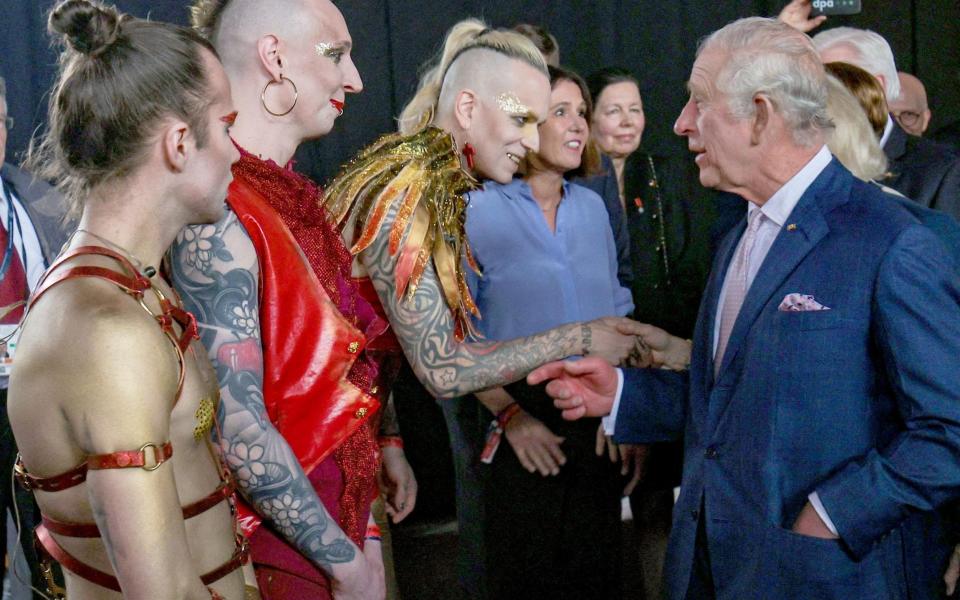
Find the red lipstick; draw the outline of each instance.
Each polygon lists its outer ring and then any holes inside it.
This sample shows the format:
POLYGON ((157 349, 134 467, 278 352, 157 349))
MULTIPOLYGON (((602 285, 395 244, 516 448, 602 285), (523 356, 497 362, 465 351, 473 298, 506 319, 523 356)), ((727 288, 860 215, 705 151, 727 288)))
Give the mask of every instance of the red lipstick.
POLYGON ((330 104, 337 110, 339 115, 342 115, 344 112, 344 102, 334 99, 330 99, 330 104))

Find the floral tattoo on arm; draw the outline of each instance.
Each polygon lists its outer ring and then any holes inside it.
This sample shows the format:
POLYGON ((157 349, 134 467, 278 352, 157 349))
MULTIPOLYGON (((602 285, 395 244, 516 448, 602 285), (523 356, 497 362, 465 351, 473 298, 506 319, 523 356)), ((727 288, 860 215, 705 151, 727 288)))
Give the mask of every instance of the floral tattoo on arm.
POLYGON ((346 536, 321 503, 291 449, 269 420, 263 395, 262 350, 260 343, 257 267, 253 246, 234 213, 228 210, 224 218, 214 225, 189 226, 180 233, 171 251, 171 267, 174 283, 187 309, 194 313, 199 323, 201 338, 215 367, 221 390, 221 400, 218 410, 222 436, 218 441, 226 461, 236 478, 240 493, 269 523, 308 558, 330 574, 333 564, 349 562, 356 556, 356 547, 346 536))

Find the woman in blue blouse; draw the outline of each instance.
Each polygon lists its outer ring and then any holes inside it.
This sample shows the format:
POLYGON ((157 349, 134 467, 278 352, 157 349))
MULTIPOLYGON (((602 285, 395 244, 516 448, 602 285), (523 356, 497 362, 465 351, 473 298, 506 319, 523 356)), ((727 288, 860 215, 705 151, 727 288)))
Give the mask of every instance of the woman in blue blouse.
MULTIPOLYGON (((591 167, 598 157, 589 145, 590 98, 583 80, 573 72, 552 68, 550 113, 539 127, 539 152, 527 156, 524 177, 507 184, 486 183, 482 191, 471 193, 467 219, 468 239, 483 275, 470 283, 482 317, 476 325, 489 340, 511 339, 569 323, 609 316, 624 316, 633 310, 630 291, 618 283, 616 249, 604 203, 597 194, 566 179, 591 167)), ((572 423, 563 421, 542 389, 521 383, 476 394, 478 398, 503 427, 506 439, 484 470, 483 517, 488 597, 496 598, 619 598, 620 497, 623 485, 618 466, 594 453, 598 420, 572 423)))

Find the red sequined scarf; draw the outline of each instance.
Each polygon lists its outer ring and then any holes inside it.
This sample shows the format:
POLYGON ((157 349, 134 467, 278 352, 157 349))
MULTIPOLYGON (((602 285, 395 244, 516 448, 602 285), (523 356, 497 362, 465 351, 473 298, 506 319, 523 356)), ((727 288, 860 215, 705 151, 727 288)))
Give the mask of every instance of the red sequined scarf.
MULTIPOLYGON (((238 147, 242 157, 233 167, 233 174, 251 183, 277 212, 297 242, 328 296, 338 307, 342 315, 364 334, 368 345, 388 328, 388 323, 378 317, 375 311, 361 295, 351 276, 352 258, 339 233, 329 222, 321 201, 322 191, 309 179, 288 168, 282 168, 271 160, 262 160, 238 147)), ((333 455, 344 476, 345 489, 340 501, 340 525, 354 542, 362 546, 370 500, 376 492, 376 474, 378 466, 378 450, 372 425, 361 427, 334 451, 333 455)), ((370 394, 377 378, 377 366, 365 351, 354 363, 347 376, 348 381, 370 394)), ((371 424, 379 420, 369 419, 371 424)))

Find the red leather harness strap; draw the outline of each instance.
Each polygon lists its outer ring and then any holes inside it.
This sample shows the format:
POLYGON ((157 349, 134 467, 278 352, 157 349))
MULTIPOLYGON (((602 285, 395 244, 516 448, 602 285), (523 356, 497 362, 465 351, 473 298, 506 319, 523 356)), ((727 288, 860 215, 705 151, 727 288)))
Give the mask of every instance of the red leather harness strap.
POLYGON ((101 535, 96 523, 75 523, 60 521, 56 520, 45 515, 41 514, 41 521, 43 526, 49 531, 66 537, 87 538, 99 538, 101 535))
POLYGON ((35 537, 38 554, 46 556, 60 563, 62 567, 91 582, 111 590, 118 592, 122 591, 116 577, 81 562, 66 551, 53 538, 44 526, 40 524, 35 531, 35 537))
POLYGON ((231 496, 235 489, 231 478, 222 482, 212 493, 197 501, 183 507, 182 510, 184 519, 189 519, 202 513, 210 509, 231 496))
POLYGON ((97 470, 119 468, 132 468, 139 467, 149 471, 156 470, 162 464, 172 457, 173 451, 170 441, 161 446, 153 443, 144 444, 138 451, 119 451, 113 453, 89 456, 86 460, 68 471, 52 477, 39 477, 29 474, 23 465, 18 454, 15 466, 15 475, 20 484, 27 490, 39 490, 49 492, 54 492, 64 490, 80 484, 86 480, 88 469, 97 470), (153 455, 152 464, 148 462, 147 453, 147 448, 153 448, 153 455))
MULTIPOLYGON (((96 523, 75 523, 56 520, 45 515, 41 515, 41 521, 44 527, 51 532, 67 537, 86 538, 97 538, 101 536, 96 523)), ((211 493, 197 501, 183 507, 182 511, 184 519, 189 519, 205 512, 230 497, 235 488, 231 479, 223 482, 211 493)))
POLYGON ((36 290, 30 300, 30 305, 34 304, 51 288, 65 280, 81 277, 93 277, 103 279, 115 284, 134 297, 142 297, 143 292, 152 287, 150 280, 138 272, 136 268, 122 255, 106 248, 98 246, 86 246, 77 248, 62 255, 49 267, 37 286, 36 290), (57 268, 65 262, 78 256, 88 254, 103 256, 114 259, 135 276, 129 277, 107 268, 94 266, 84 266, 76 267, 56 273, 57 268))
POLYGON ((14 469, 15 477, 23 488, 29 491, 38 490, 49 492, 56 492, 76 486, 85 481, 88 469, 86 462, 81 463, 72 469, 57 476, 45 478, 37 477, 28 473, 22 463, 23 462, 18 454, 14 469))
MULTIPOLYGON (((42 561, 54 560, 76 575, 91 582, 111 590, 122 593, 119 582, 114 575, 107 573, 81 562, 66 551, 51 535, 44 525, 39 525, 35 531, 35 540, 38 554, 42 561)), ((234 553, 228 561, 215 569, 201 576, 202 583, 208 586, 239 568, 248 561, 249 553, 249 544, 245 537, 239 534, 236 537, 236 545, 234 553)))
POLYGON ((209 585, 217 581, 240 567, 248 561, 249 555, 249 544, 247 539, 241 534, 236 534, 236 544, 234 553, 228 561, 219 567, 201 576, 201 580, 205 585, 209 585))
POLYGON ((120 451, 106 454, 94 455, 87 457, 86 462, 88 469, 97 470, 139 467, 149 471, 155 470, 172 457, 173 451, 172 444, 168 441, 161 446, 153 443, 146 443, 137 451, 120 451), (148 463, 147 454, 147 448, 153 448, 153 464, 148 463))
MULTIPOLYGON (((136 299, 146 311, 154 317, 163 332, 174 345, 180 366, 178 386, 174 406, 179 398, 185 375, 185 353, 194 339, 199 339, 197 324, 192 314, 171 302, 121 254, 100 246, 84 246, 67 252, 55 261, 43 276, 29 303, 31 307, 49 289, 66 280, 83 277, 95 277, 111 282, 136 299), (53 273, 57 268, 72 257, 91 254, 112 258, 121 264, 132 276, 99 266, 84 265, 53 273), (153 313, 143 300, 144 291, 153 289, 162 310, 160 315, 153 313), (182 332, 177 336, 174 323, 180 326, 182 332)), ((155 470, 172 457, 173 447, 169 441, 163 444, 147 443, 134 451, 124 451, 88 456, 85 461, 68 471, 52 477, 36 477, 27 472, 18 455, 15 467, 15 476, 25 489, 52 492, 62 491, 85 482, 89 469, 142 468, 149 471, 155 470), (148 457, 148 448, 152 449, 152 457, 148 457)), ((51 536, 51 532, 67 537, 84 538, 101 537, 96 523, 65 523, 41 514, 42 522, 34 531, 38 554, 46 567, 52 559, 78 576, 113 591, 122 592, 115 576, 85 564, 71 555, 51 536)), ((182 508, 184 518, 189 519, 206 511, 230 497, 234 491, 233 480, 228 475, 212 493, 182 508)), ((205 586, 215 582, 247 562, 249 547, 246 538, 237 533, 235 551, 227 563, 200 577, 205 586)))

